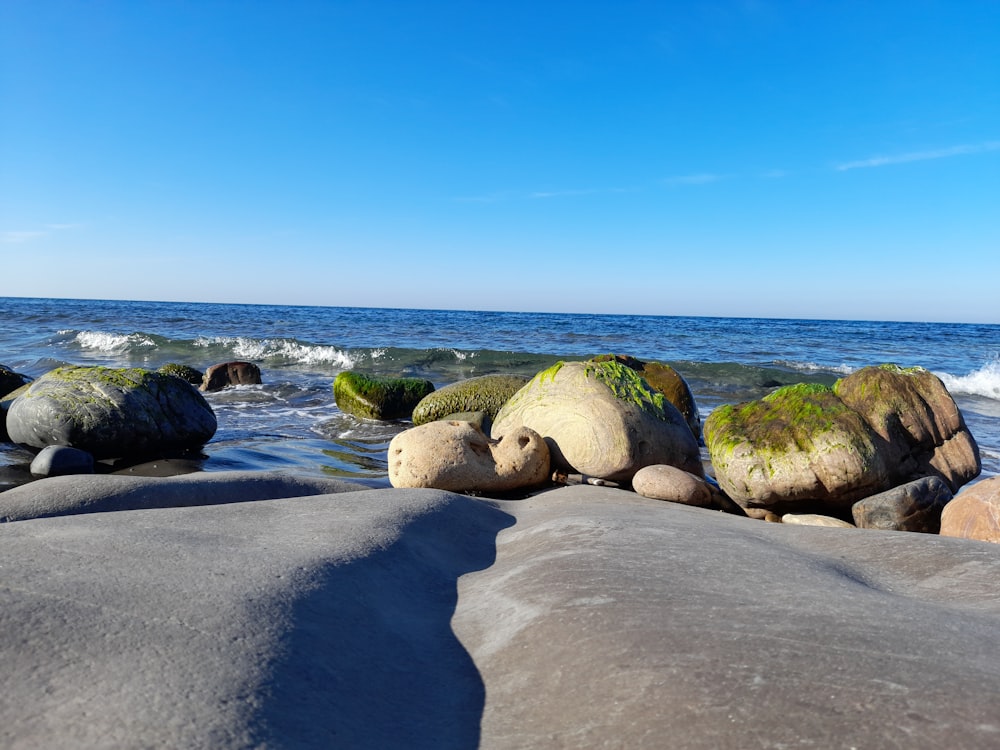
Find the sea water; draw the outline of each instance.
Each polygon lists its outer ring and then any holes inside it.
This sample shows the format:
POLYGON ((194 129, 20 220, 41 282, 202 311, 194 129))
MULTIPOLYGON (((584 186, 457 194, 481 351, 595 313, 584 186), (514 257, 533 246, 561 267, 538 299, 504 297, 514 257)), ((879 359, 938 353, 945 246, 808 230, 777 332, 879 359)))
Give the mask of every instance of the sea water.
MULTIPOLYGON (((198 303, 0 298, 0 364, 34 378, 62 364, 157 368, 167 363, 186 364, 203 371, 212 365, 233 360, 251 361, 261 367, 262 385, 236 387, 205 395, 218 418, 218 432, 196 457, 201 470, 280 469, 311 475, 352 478, 387 487, 387 446, 394 435, 410 426, 407 421, 369 421, 340 412, 333 399, 332 382, 338 373, 350 369, 378 375, 427 378, 438 388, 464 378, 495 373, 532 375, 558 361, 615 353, 671 364, 690 385, 703 420, 717 406, 759 398, 781 385, 803 382, 831 383, 861 367, 886 363, 925 367, 939 376, 955 398, 979 446, 983 462, 982 478, 1000 473, 1000 326, 983 324, 759 319, 216 304, 198 303)), ((33 454, 18 446, 0 443, 0 490, 21 480, 33 454)))

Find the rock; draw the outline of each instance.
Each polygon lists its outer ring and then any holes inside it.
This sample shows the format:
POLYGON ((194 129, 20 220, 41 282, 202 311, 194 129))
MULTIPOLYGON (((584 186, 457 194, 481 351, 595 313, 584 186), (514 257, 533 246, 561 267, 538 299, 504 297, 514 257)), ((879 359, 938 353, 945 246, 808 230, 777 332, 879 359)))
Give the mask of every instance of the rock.
POLYGON ((539 485, 548 479, 550 466, 549 450, 541 436, 526 427, 518 428, 495 440, 489 438, 472 423, 461 421, 434 421, 407 430, 393 437, 388 450, 389 479, 394 488, 429 488, 467 492, 502 492, 539 485))
POLYGON ((696 439, 701 442, 702 436, 700 415, 693 394, 684 378, 670 365, 657 362, 646 362, 627 355, 617 355, 610 354, 594 357, 594 361, 603 361, 614 360, 629 367, 635 371, 655 390, 663 394, 681 413, 696 439))
POLYGON ((635 492, 647 498, 662 500, 700 507, 713 507, 712 490, 705 480, 690 473, 669 465, 658 464, 644 467, 638 470, 632 480, 632 486, 635 492))
POLYGON ((475 411, 473 412, 460 412, 444 416, 440 421, 462 421, 470 423, 489 436, 492 425, 492 419, 490 415, 483 411, 475 411))
MULTIPOLYGON (((187 365, 175 363, 168 363, 158 368, 157 372, 178 377, 195 386, 200 386, 204 381, 204 374, 196 369, 187 365)), ((259 369, 257 375, 259 381, 259 369)))
POLYGON ((780 521, 785 524, 828 527, 839 528, 855 528, 855 526, 841 519, 818 514, 793 514, 789 513, 781 516, 780 521))
POLYGON ((761 507, 779 512, 803 512, 846 511, 856 500, 888 488, 887 470, 882 455, 877 450, 875 436, 860 415, 845 405, 828 386, 817 384, 801 384, 780 388, 762 399, 742 404, 721 406, 708 415, 704 428, 706 443, 719 485, 727 495, 744 507, 761 507))
POLYGON ((506 401, 530 380, 527 376, 492 374, 463 380, 447 385, 423 397, 413 410, 412 417, 414 425, 420 425, 431 421, 449 418, 452 414, 466 412, 483 412, 492 420, 506 401))
POLYGON ((960 410, 942 382, 932 373, 921 367, 905 369, 890 364, 863 368, 840 380, 832 388, 846 405, 860 414, 878 436, 878 445, 889 473, 890 486, 923 476, 938 475, 946 481, 953 492, 980 473, 981 463, 977 444, 968 429, 960 410))
POLYGON ((661 393, 654 391, 631 369, 615 361, 595 362, 559 363, 537 375, 505 404, 498 414, 492 429, 494 436, 502 436, 522 426, 527 426, 547 439, 555 468, 616 481, 629 481, 641 467, 656 464, 668 464, 702 477, 704 473, 697 443, 682 415, 661 393))
POLYGON ((94 457, 89 453, 79 449, 61 445, 49 445, 41 450, 30 463, 30 473, 35 476, 52 476, 90 474, 94 473, 94 457))
POLYGON ((0 523, 57 516, 239 503, 350 492, 362 489, 358 484, 339 479, 303 477, 272 471, 220 471, 216 472, 197 472, 165 476, 107 475, 59 476, 34 481, 0 493, 0 523))
POLYGON ((4 365, 0 365, 0 398, 4 398, 8 394, 31 382, 31 378, 15 372, 4 365))
POLYGON ((208 368, 204 374, 200 390, 207 392, 219 390, 231 385, 261 385, 261 375, 259 367, 253 363, 242 361, 233 361, 214 365, 208 368))
POLYGON ((338 374, 334 381, 333 388, 336 404, 343 412, 364 418, 382 420, 405 419, 410 417, 416 405, 429 394, 434 391, 434 386, 430 381, 417 378, 386 378, 367 375, 353 371, 345 371, 338 374))
POLYGON ((857 528, 919 532, 935 534, 939 533, 942 510, 954 495, 944 480, 935 475, 915 480, 859 501, 852 506, 852 514, 857 528))
POLYGON ((11 405, 18 396, 27 391, 29 384, 25 384, 7 394, 0 398, 0 440, 5 441, 11 440, 7 432, 6 423, 7 414, 11 405))
POLYGON ((7 416, 7 429, 13 442, 41 449, 49 445, 66 445, 89 452, 97 459, 150 455, 169 450, 198 448, 214 435, 217 425, 212 409, 197 390, 178 378, 138 368, 116 369, 101 367, 61 367, 42 375, 11 403, 7 416))
POLYGON ((941 517, 940 535, 996 543, 1000 543, 1000 477, 990 477, 962 490, 944 507, 941 517))

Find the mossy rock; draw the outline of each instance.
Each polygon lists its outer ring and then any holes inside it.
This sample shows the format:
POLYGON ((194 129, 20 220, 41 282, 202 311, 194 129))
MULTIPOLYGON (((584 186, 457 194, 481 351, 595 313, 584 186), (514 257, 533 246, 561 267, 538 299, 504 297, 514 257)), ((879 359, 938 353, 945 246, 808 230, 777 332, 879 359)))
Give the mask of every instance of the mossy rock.
POLYGON ((616 361, 634 370, 655 390, 663 394, 678 410, 684 418, 696 439, 700 442, 702 438, 701 418, 692 391, 682 376, 672 366, 658 362, 646 362, 628 355, 608 354, 594 357, 592 361, 616 361))
POLYGON ((414 408, 412 418, 415 426, 449 417, 453 414, 464 412, 483 412, 492 420, 507 401, 531 379, 520 375, 492 374, 467 379, 447 385, 425 396, 414 408))
POLYGON ((632 369, 617 361, 561 362, 539 373, 501 408, 492 427, 493 437, 501 437, 524 425, 541 434, 549 444, 554 466, 561 469, 616 481, 629 481, 641 467, 656 464, 668 464, 702 477, 703 471, 697 443, 682 415, 660 392, 656 391, 632 369))
POLYGON ((157 372, 178 377, 187 382, 196 386, 200 386, 203 380, 204 374, 200 371, 190 366, 176 363, 168 363, 158 368, 157 372))
POLYGON ((860 415, 841 401, 830 387, 819 384, 798 384, 780 388, 759 400, 719 407, 708 416, 704 426, 705 440, 718 483, 725 493, 744 507, 776 509, 782 512, 842 512, 857 500, 888 488, 890 484, 883 456, 878 449, 875 436, 860 415))
POLYGON ((168 451, 192 449, 201 446, 213 436, 217 428, 215 415, 203 396, 188 384, 175 377, 140 368, 70 367, 55 368, 33 382, 11 402, 7 415, 7 427, 11 441, 41 449, 49 445, 65 445, 90 452, 96 459, 152 456, 168 451))
POLYGON ((335 379, 333 388, 336 404, 342 411, 364 418, 382 420, 405 419, 410 417, 416 405, 425 397, 434 391, 434 386, 430 381, 417 378, 388 378, 367 375, 353 371, 343 371, 335 379))
POLYGON ((894 485, 925 476, 938 476, 945 480, 953 493, 981 472, 981 460, 977 444, 966 425, 962 413, 942 382, 936 375, 921 367, 902 368, 894 364, 885 364, 860 369, 835 383, 833 389, 840 399, 863 418, 877 436, 894 485))

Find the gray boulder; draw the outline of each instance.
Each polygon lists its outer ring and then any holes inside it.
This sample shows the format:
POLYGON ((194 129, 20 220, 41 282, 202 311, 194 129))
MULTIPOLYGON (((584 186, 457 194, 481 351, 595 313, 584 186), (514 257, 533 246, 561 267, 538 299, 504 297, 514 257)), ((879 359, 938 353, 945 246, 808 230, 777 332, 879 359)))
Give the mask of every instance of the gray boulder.
POLYGON ((493 424, 492 435, 500 437, 524 425, 543 436, 549 444, 554 467, 603 479, 629 481, 640 468, 654 464, 669 464, 699 476, 704 475, 697 442, 682 415, 662 394, 654 390, 633 370, 616 361, 559 363, 538 374, 503 406, 493 424))
MULTIPOLYGON (((93 456, 89 453, 80 449, 61 445, 49 445, 44 448, 35 456, 30 465, 30 473, 35 476, 52 476, 90 474, 94 473, 95 462, 93 456)), ((0 495, 0 503, 2 503, 4 495, 0 495)))
POLYGON ((940 476, 934 475, 909 482, 869 497, 855 503, 852 508, 852 514, 856 527, 861 528, 917 532, 939 534, 942 510, 954 495, 946 483, 940 476))
POLYGON ((65 445, 85 450, 98 459, 149 455, 168 450, 198 448, 213 436, 217 427, 215 415, 201 394, 189 384, 175 377, 138 368, 74 367, 70 366, 50 371, 33 382, 11 403, 7 415, 7 428, 11 441, 40 449, 50 445, 65 445))

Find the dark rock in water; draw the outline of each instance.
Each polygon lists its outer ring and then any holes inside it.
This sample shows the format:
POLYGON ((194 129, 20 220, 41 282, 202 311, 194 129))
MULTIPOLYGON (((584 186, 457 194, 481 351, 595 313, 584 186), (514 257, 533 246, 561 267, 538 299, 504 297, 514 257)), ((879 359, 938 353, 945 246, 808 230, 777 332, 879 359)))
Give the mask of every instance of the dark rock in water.
POLYGON ((669 365, 657 362, 646 362, 627 355, 609 355, 596 356, 593 361, 616 361, 634 370, 655 390, 661 393, 674 405, 684 418, 696 439, 701 443, 702 437, 700 415, 693 395, 688 384, 676 370, 669 365))
POLYGON ((931 476, 910 482, 861 500, 852 506, 852 514, 857 528, 909 531, 936 534, 940 531, 941 512, 953 495, 947 484, 939 476, 931 476))
POLYGON ((195 386, 200 386, 203 382, 204 378, 204 374, 198 370, 187 365, 172 363, 167 363, 156 370, 161 373, 178 377, 195 386))
POLYGON ((6 426, 6 416, 9 410, 10 406, 17 397, 27 390, 28 385, 23 385, 0 398, 0 440, 5 441, 9 441, 9 437, 6 426))
POLYGON ((219 390, 231 385, 257 385, 262 383, 259 367, 253 363, 241 361, 235 361, 213 365, 205 372, 200 388, 203 392, 219 390))
POLYGON ((878 447, 890 472, 890 485, 897 484, 924 476, 939 475, 945 480, 953 492, 979 474, 981 465, 978 447, 967 427, 961 412, 941 380, 928 370, 918 367, 904 369, 893 364, 862 368, 834 384, 834 391, 846 405, 860 414, 879 437, 878 447))
POLYGON ((367 375, 353 371, 344 371, 337 375, 333 385, 334 396, 338 408, 347 413, 364 418, 385 420, 409 418, 417 404, 435 389, 430 381, 417 378, 386 378, 367 375))
POLYGON ((0 365, 0 398, 4 397, 8 394, 31 382, 30 378, 24 375, 17 373, 3 365, 0 365))
POLYGON ((437 420, 452 419, 452 414, 470 412, 484 412, 492 422, 503 405, 531 379, 525 376, 513 375, 492 374, 459 381, 440 388, 422 398, 413 410, 412 417, 414 426, 437 420))
POLYGON ((166 450, 193 448, 203 445, 215 434, 217 424, 214 412, 197 389, 175 377, 138 368, 120 369, 101 367, 63 367, 46 373, 28 386, 11 404, 7 416, 7 426, 11 441, 37 448, 44 448, 49 445, 67 445, 87 451, 97 459, 150 455, 166 450))
POLYGON ((35 476, 52 476, 90 474, 94 473, 94 457, 86 451, 63 445, 49 445, 41 450, 31 463, 30 468, 31 474, 35 476))

